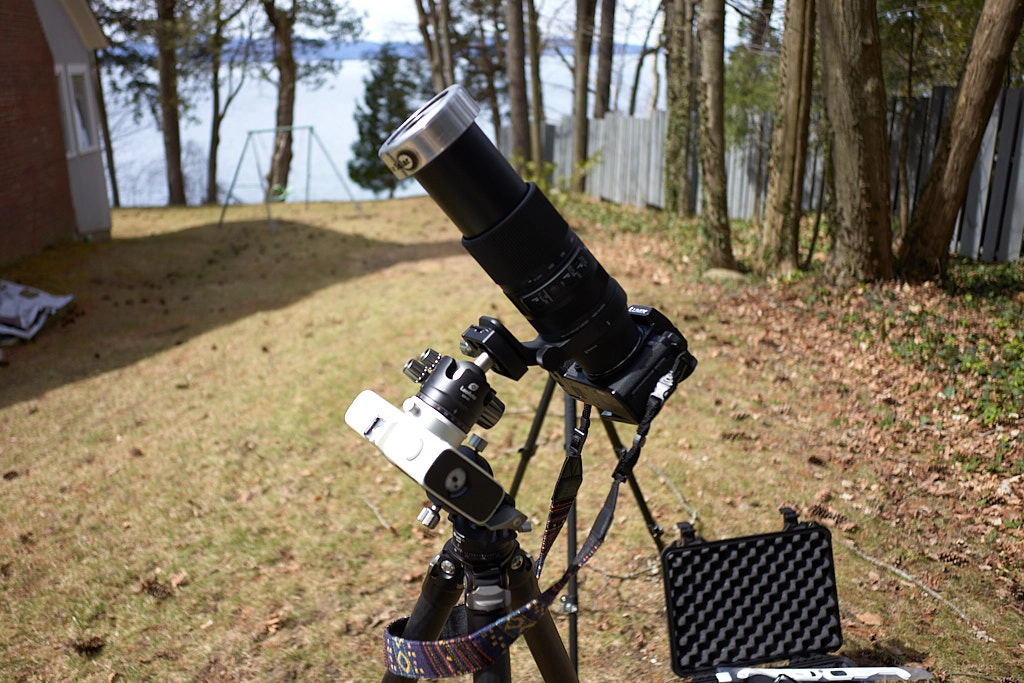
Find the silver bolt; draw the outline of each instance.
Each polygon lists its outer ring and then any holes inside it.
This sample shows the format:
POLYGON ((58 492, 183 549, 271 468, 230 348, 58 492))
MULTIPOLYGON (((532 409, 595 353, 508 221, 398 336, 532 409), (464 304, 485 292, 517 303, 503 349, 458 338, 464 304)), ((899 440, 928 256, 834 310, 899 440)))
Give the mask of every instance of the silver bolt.
POLYGON ((422 509, 417 518, 420 523, 430 529, 435 529, 440 520, 439 512, 437 506, 425 506, 422 509))

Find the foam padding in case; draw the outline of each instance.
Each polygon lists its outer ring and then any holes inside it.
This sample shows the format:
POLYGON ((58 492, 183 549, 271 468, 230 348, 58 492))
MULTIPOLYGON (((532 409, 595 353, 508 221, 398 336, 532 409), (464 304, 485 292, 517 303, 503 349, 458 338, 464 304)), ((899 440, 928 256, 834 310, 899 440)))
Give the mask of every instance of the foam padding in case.
POLYGON ((673 671, 680 676, 690 676, 724 666, 757 664, 832 652, 841 646, 842 638, 830 533, 826 528, 815 525, 800 525, 793 529, 763 535, 668 546, 662 554, 673 671))

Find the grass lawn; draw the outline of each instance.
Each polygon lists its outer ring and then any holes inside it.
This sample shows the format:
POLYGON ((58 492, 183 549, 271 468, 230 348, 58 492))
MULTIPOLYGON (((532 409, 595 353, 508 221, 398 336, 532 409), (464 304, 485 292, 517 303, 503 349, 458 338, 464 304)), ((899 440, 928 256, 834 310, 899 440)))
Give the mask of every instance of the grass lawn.
MULTIPOLYGON (((112 242, 61 246, 0 271, 0 277, 76 298, 75 309, 29 343, 2 350, 0 394, 0 681, 363 681, 380 679, 382 628, 410 611, 427 565, 451 532, 446 522, 432 532, 416 523, 424 492, 344 424, 344 412, 360 390, 370 388, 396 404, 416 391, 400 370, 427 346, 457 357, 461 332, 482 315, 498 317, 523 341, 534 337, 528 325, 461 247, 458 232, 428 198, 364 203, 361 216, 351 204, 276 205, 273 231, 260 207, 232 207, 219 227, 219 208, 116 210, 112 242)), ((862 441, 856 420, 843 422, 844 400, 871 401, 872 370, 837 360, 824 369, 820 348, 806 348, 746 285, 705 283, 696 276, 678 234, 602 229, 592 218, 579 220, 584 239, 635 302, 656 306, 678 324, 701 364, 657 420, 636 474, 656 519, 671 532, 677 522, 693 520, 708 539, 780 529, 779 506, 787 505, 833 528, 846 654, 864 664, 923 664, 944 681, 1024 681, 1024 593, 1019 510, 995 525, 970 492, 962 460, 939 476, 928 469, 943 453, 862 441), (842 398, 821 378, 844 367, 842 398)), ((625 489, 612 534, 580 578, 580 672, 584 681, 672 681, 658 553, 625 489)), ((535 369, 519 382, 491 378, 507 409, 485 452, 500 482, 510 481, 546 378, 535 369)), ((555 400, 517 502, 541 529, 562 453, 562 405, 555 400)), ((587 472, 578 503, 583 534, 605 498, 614 458, 598 425, 584 453, 587 472)), ((517 643, 512 665, 516 681, 540 680, 527 649, 517 643)), ((559 544, 540 583, 553 581, 564 565, 565 548, 559 544)), ((538 530, 519 539, 535 555, 541 540, 538 530)), ((1005 469, 992 474, 997 484, 1013 474, 1005 469)))

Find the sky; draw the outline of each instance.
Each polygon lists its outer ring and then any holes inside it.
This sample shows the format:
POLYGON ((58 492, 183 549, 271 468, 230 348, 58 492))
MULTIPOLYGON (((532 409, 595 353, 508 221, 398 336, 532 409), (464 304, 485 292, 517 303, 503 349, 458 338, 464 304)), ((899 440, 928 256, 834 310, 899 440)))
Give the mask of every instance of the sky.
MULTIPOLYGON (((364 26, 366 30, 365 39, 372 42, 400 41, 419 41, 415 0, 348 0, 354 8, 365 13, 364 26)), ((619 2, 617 12, 617 40, 622 41, 622 33, 628 33, 631 42, 638 44, 642 42, 650 15, 658 5, 657 0, 637 0, 633 2, 619 2)), ((574 17, 574 0, 539 0, 538 6, 541 16, 542 32, 554 32, 558 29, 566 30, 566 26, 557 24, 561 17, 574 17)), ((737 23, 737 14, 727 5, 727 31, 737 23)))
POLYGON ((414 0, 349 0, 353 7, 365 13, 364 23, 365 33, 364 39, 373 42, 395 42, 418 41, 417 19, 414 0))

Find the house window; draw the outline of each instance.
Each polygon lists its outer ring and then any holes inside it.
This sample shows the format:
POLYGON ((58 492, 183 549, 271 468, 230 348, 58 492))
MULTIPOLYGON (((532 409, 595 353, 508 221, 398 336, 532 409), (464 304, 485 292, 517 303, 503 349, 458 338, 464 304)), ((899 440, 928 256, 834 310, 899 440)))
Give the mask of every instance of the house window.
POLYGON ((75 141, 74 132, 70 122, 70 111, 67 105, 67 90, 66 75, 63 67, 57 66, 55 72, 56 84, 58 96, 61 121, 66 153, 69 156, 74 156, 77 152, 75 141))
POLYGON ((68 156, 74 156, 98 149, 98 138, 92 88, 86 65, 68 65, 64 67, 57 67, 56 75, 62 122, 65 139, 65 145, 68 156))

